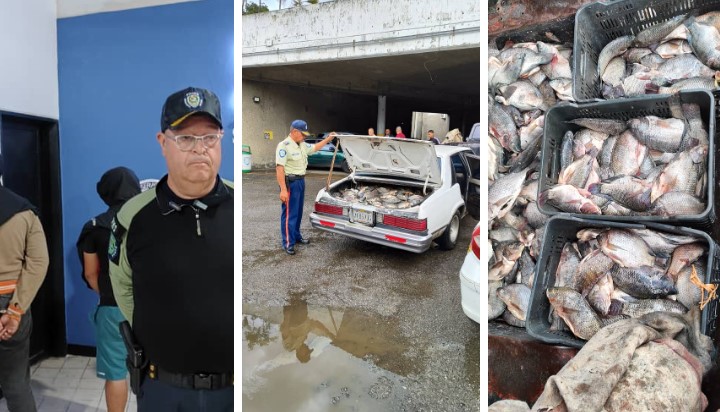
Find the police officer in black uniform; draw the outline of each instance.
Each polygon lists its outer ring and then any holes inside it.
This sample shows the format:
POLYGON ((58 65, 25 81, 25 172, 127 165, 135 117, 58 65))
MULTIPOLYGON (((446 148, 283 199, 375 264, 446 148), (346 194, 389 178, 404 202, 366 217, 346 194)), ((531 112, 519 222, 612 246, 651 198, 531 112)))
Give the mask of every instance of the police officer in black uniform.
POLYGON ((169 171, 154 188, 146 191, 127 202, 118 213, 113 223, 109 248, 110 274, 116 301, 126 319, 130 320, 136 341, 142 348, 147 365, 138 395, 138 411, 233 411, 233 221, 234 185, 218 176, 223 132, 219 99, 212 91, 191 87, 169 95, 162 109, 161 127, 157 137, 169 171))

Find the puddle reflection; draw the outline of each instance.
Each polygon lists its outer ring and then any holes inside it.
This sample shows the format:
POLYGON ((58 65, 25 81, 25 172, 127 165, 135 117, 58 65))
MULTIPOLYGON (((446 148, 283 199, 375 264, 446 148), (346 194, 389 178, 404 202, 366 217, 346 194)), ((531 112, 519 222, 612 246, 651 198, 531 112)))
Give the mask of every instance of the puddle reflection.
POLYGON ((301 295, 293 295, 287 306, 274 308, 243 304, 243 409, 250 411, 370 411, 399 410, 407 393, 404 376, 418 372, 423 365, 416 359, 411 359, 408 354, 410 347, 406 339, 400 335, 396 319, 367 314, 356 310, 342 310, 307 305, 301 295))

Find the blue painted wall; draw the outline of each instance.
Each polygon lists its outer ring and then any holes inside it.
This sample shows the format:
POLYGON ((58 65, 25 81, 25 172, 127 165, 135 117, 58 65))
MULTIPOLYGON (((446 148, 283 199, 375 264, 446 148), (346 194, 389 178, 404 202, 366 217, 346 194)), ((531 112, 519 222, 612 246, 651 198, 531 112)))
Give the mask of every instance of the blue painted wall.
POLYGON ((213 90, 221 100, 225 133, 220 175, 233 180, 233 144, 232 140, 233 100, 233 0, 205 0, 193 2, 77 17, 58 20, 58 47, 61 167, 62 179, 65 264, 65 290, 68 344, 95 346, 94 330, 88 318, 97 301, 96 295, 84 285, 80 277, 80 266, 74 245, 84 222, 107 208, 96 193, 95 185, 104 171, 117 166, 125 166, 134 170, 140 179, 159 178, 166 173, 166 165, 155 137, 159 130, 160 111, 165 98, 171 93, 191 85, 213 90))

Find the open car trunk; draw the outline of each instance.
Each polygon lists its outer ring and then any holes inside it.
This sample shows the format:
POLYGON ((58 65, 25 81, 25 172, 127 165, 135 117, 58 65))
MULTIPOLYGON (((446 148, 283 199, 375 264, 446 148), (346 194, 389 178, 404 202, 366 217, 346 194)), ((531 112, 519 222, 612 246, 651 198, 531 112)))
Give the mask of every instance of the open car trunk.
POLYGON ((433 187, 426 187, 423 194, 423 184, 392 184, 368 181, 356 181, 348 180, 340 184, 330 188, 326 196, 330 196, 336 203, 347 205, 352 205, 356 207, 371 206, 380 209, 390 209, 405 210, 414 208, 424 202, 433 192, 433 187))

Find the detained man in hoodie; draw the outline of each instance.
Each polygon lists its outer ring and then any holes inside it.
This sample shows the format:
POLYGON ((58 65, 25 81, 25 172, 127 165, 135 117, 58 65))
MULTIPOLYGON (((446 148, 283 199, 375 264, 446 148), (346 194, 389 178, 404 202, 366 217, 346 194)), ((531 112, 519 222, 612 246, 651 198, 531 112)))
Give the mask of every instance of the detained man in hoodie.
POLYGON ((96 372, 98 377, 105 380, 105 395, 108 412, 125 411, 128 395, 128 389, 126 380, 127 370, 125 363, 127 353, 119 329, 119 324, 125 319, 118 308, 113 293, 109 275, 108 250, 111 227, 111 223, 117 212, 125 202, 141 192, 139 180, 133 171, 124 167, 117 167, 106 172, 97 184, 97 191, 102 200, 108 205, 108 209, 85 224, 78 239, 77 247, 83 267, 83 277, 89 287, 99 294, 99 303, 93 317, 95 326, 97 347, 97 361, 96 372))
MULTIPOLYGON (((30 306, 45 278, 49 262, 47 246, 44 232, 35 207, 26 199, 3 187, 0 180, 0 374, 0 386, 10 412, 35 412, 36 408, 30 385, 29 350, 32 322, 30 306)), ((0 179, 2 178, 3 160, 0 154, 0 179)))

